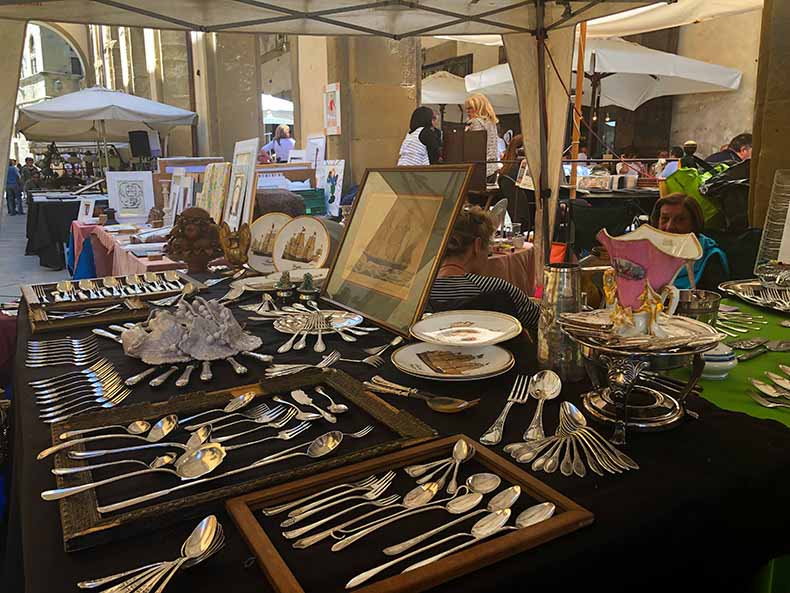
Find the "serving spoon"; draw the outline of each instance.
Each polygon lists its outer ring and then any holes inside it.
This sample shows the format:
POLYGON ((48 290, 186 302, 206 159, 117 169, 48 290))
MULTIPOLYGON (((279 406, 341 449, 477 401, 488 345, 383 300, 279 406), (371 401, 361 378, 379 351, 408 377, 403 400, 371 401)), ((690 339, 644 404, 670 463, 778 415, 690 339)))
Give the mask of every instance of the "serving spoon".
POLYGON ((135 434, 124 434, 102 435, 66 441, 48 448, 40 452, 37 456, 38 460, 44 459, 50 455, 67 448, 84 443, 110 439, 129 439, 138 440, 150 443, 156 443, 160 441, 177 427, 178 423, 177 416, 171 414, 164 417, 157 422, 150 430, 147 436, 142 436, 135 434))
POLYGON ((61 440, 66 440, 88 433, 110 429, 120 429, 131 435, 139 435, 149 430, 151 426, 149 422, 142 420, 138 420, 131 423, 127 426, 119 425, 110 425, 84 429, 68 431, 61 433, 58 438, 61 440))
MULTIPOLYGON (((424 566, 463 549, 491 536, 505 531, 523 529, 541 522, 553 516, 556 508, 554 504, 549 502, 544 502, 529 508, 518 515, 514 526, 504 526, 511 514, 511 509, 506 509, 492 513, 481 519, 473 525, 470 533, 457 535, 464 535, 472 537, 471 541, 465 542, 443 552, 430 557, 406 568, 403 572, 407 572, 424 566)), ((439 544, 455 536, 451 536, 422 548, 421 551, 439 544)))

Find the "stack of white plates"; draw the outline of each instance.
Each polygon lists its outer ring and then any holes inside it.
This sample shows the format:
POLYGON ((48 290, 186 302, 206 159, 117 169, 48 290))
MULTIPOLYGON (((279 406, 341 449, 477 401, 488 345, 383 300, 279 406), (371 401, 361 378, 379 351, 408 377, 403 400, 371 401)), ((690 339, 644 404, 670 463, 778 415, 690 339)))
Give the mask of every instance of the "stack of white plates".
POLYGON ((411 334, 422 342, 401 347, 392 354, 392 362, 400 370, 415 377, 447 381, 467 381, 485 379, 505 373, 515 365, 514 356, 508 351, 495 345, 518 336, 522 330, 520 322, 513 317, 502 313, 476 310, 457 310, 432 315, 415 324, 411 329, 411 334))

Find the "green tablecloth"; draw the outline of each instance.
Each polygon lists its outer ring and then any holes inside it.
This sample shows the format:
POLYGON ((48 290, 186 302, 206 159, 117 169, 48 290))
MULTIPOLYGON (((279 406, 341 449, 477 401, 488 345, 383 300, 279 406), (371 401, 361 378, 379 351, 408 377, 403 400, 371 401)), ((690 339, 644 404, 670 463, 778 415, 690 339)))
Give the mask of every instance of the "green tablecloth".
MULTIPOLYGON (((725 381, 701 380, 699 384, 704 387, 703 397, 721 408, 745 413, 753 417, 776 420, 790 427, 790 408, 766 408, 753 401, 746 393, 754 389, 748 381, 749 377, 769 382, 764 373, 770 371, 780 374, 779 363, 790 364, 790 352, 779 353, 769 352, 754 359, 740 363, 730 373, 725 381)), ((750 306, 740 301, 726 299, 725 304, 737 306, 739 310, 745 313, 764 316, 764 320, 769 322, 760 330, 742 334, 737 338, 728 338, 727 343, 743 338, 763 337, 770 339, 779 339, 790 340, 790 328, 784 328, 779 323, 790 316, 772 313, 771 311, 750 306)))
MULTIPOLYGON (((703 397, 720 408, 744 413, 757 418, 777 420, 790 428, 790 408, 766 408, 758 404, 747 395, 747 390, 755 390, 747 380, 751 377, 770 382, 764 374, 766 370, 782 374, 778 367, 779 363, 790 364, 790 353, 779 353, 769 352, 754 359, 740 363, 730 373, 726 380, 720 381, 702 379, 699 384, 704 387, 703 397)), ((790 317, 755 307, 734 299, 725 299, 722 303, 736 306, 741 312, 763 316, 768 323, 761 329, 742 334, 737 338, 728 338, 727 343, 743 338, 762 337, 770 339, 779 339, 790 340, 790 328, 785 328, 780 325, 781 321, 790 317)), ((772 561, 759 573, 752 593, 781 593, 790 591, 790 554, 772 561)))

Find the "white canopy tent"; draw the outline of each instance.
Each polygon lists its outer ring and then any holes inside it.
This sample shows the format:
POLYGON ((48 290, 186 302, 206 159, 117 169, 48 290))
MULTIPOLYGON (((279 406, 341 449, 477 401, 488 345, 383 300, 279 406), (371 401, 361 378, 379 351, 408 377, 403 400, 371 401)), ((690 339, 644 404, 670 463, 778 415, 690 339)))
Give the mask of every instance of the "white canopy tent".
POLYGON ((271 124, 275 125, 286 124, 294 124, 294 107, 293 102, 270 95, 263 94, 261 98, 263 118, 264 124, 271 124))
POLYGON ((192 125, 198 116, 193 112, 118 91, 114 91, 101 87, 94 87, 20 108, 16 130, 32 141, 95 141, 99 139, 128 142, 128 132, 138 130, 156 130, 164 136, 176 125, 192 125))
MULTIPOLYGON (((562 144, 568 105, 563 90, 569 83, 575 23, 653 4, 655 0, 491 0, 484 3, 454 0, 283 0, 276 4, 260 0, 53 0, 19 0, 0 4, 0 27, 13 36, 8 40, 11 47, 18 46, 17 60, 21 60, 21 44, 24 34, 24 27, 15 27, 9 21, 49 21, 211 32, 270 33, 306 35, 373 35, 396 40, 425 35, 457 35, 490 34, 504 35, 518 91, 522 130, 540 141, 527 148, 527 159, 535 178, 541 224, 536 227, 536 242, 544 257, 538 259, 539 267, 548 256, 550 240, 544 240, 544 233, 551 237, 559 192, 562 144)), ((0 145, 9 143, 8 132, 0 135, 0 145)))
MULTIPOLYGON (((466 99, 471 93, 467 92, 464 78, 445 71, 439 71, 427 77, 422 80, 421 103, 425 105, 437 106, 446 105, 463 105, 466 99)), ((507 114, 519 112, 518 101, 514 93, 507 95, 499 95, 491 94, 487 95, 497 114, 507 114)))
MULTIPOLYGON (((679 0, 671 4, 660 2, 588 21, 587 39, 598 38, 620 37, 696 23, 720 17, 736 15, 755 10, 762 10, 764 0, 679 0)), ((494 46, 502 46, 503 42, 500 35, 482 35, 446 36, 437 37, 454 40, 494 46)))
MULTIPOLYGON (((737 70, 647 48, 638 44, 617 38, 587 40, 583 66, 588 77, 585 81, 585 104, 589 105, 595 93, 600 93, 599 106, 615 105, 633 111, 648 100, 658 97, 684 94, 733 91, 739 88, 742 74, 737 70)), ((466 76, 465 81, 467 91, 487 94, 516 96, 510 69, 506 63, 466 76)), ((577 58, 574 54, 573 63, 577 64, 577 58)))

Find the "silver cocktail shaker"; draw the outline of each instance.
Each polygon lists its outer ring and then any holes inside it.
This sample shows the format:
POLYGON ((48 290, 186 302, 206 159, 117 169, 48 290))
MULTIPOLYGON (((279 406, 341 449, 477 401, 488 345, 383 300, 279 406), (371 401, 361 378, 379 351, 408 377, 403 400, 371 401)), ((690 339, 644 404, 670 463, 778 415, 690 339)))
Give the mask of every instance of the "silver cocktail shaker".
POLYGON ((581 274, 580 265, 573 263, 549 264, 544 270, 544 288, 540 306, 541 310, 538 332, 537 357, 539 367, 553 370, 559 374, 563 381, 579 381, 586 377, 581 354, 577 344, 562 331, 558 322, 561 314, 568 312, 577 312, 581 310, 581 274))

